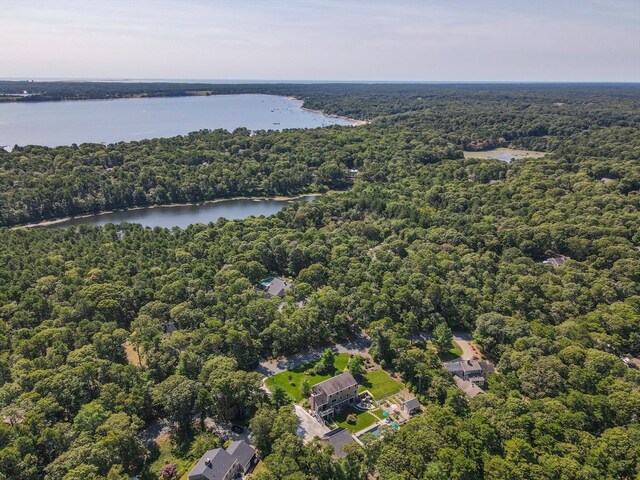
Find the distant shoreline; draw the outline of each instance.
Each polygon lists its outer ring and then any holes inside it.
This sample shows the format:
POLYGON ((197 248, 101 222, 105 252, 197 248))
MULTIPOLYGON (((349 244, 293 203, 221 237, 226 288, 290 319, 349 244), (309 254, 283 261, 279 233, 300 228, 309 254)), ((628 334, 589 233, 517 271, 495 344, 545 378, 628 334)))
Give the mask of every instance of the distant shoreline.
POLYGON ((197 202, 162 204, 158 204, 146 206, 139 206, 128 208, 102 211, 97 213, 91 213, 58 218, 25 224, 15 225, 9 228, 12 230, 27 228, 45 227, 66 222, 70 220, 94 217, 121 212, 159 208, 169 208, 185 206, 194 206, 231 201, 243 200, 260 201, 271 200, 284 202, 296 200, 308 196, 321 196, 331 192, 332 190, 325 192, 315 192, 305 193, 290 197, 284 196, 262 196, 258 197, 242 196, 222 198, 197 202))

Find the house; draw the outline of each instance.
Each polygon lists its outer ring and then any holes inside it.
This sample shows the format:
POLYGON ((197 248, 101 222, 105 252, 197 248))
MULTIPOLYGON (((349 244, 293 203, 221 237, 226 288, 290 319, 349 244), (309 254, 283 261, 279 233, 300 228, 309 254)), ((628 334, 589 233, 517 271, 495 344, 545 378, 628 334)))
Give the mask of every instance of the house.
POLYGON ((286 291, 287 290, 293 288, 293 285, 279 277, 275 276, 271 276, 264 279, 260 281, 256 287, 256 289, 264 292, 269 298, 278 297, 283 297, 286 291))
POLYGON ((413 397, 403 402, 402 407, 405 412, 409 415, 413 415, 413 414, 418 412, 421 410, 421 406, 417 398, 413 397))
POLYGON ((561 256, 551 257, 547 259, 542 262, 543 264, 550 265, 557 268, 558 267, 562 266, 567 260, 570 260, 570 257, 566 256, 560 255, 561 256))
POLYGON ((164 333, 169 335, 176 331, 178 328, 177 323, 174 321, 168 321, 163 323, 162 328, 164 333))
POLYGON ((465 360, 461 359, 459 360, 450 361, 444 363, 444 367, 453 375, 470 382, 478 386, 483 386, 485 383, 482 367, 478 361, 474 360, 465 360))
POLYGON ((317 417, 323 419, 346 406, 357 403, 358 395, 358 384, 350 372, 346 372, 324 381, 313 386, 310 399, 310 405, 313 412, 317 417))
POLYGON ((480 366, 482 370, 483 375, 496 372, 495 371, 495 367, 490 361, 484 360, 479 360, 478 363, 480 366))
POLYGON ((469 398, 473 398, 485 392, 477 385, 470 381, 465 380, 458 376, 454 376, 454 380, 457 387, 465 393, 469 398))
POLYGON ((244 440, 240 440, 232 443, 226 450, 223 448, 217 448, 206 452, 190 472, 188 478, 190 480, 229 480, 241 477, 250 472, 255 465, 257 461, 255 449, 244 440))
POLYGON ((332 445, 334 449, 334 455, 337 457, 344 457, 348 454, 344 450, 345 446, 350 444, 355 443, 355 441, 349 430, 340 427, 327 432, 324 436, 322 440, 326 443, 332 445))

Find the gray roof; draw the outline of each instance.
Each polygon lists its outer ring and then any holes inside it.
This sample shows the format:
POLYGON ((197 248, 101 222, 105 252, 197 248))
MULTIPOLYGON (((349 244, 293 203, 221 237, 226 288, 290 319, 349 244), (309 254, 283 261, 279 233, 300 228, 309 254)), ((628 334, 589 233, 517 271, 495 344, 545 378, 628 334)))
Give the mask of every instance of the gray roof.
POLYGON ((403 403, 403 406, 410 411, 420 408, 420 404, 417 398, 414 397, 409 399, 403 403))
POLYGON ((234 442, 227 448, 227 452, 239 462, 245 470, 249 467, 251 461, 255 455, 255 450, 250 444, 243 440, 239 440, 234 442))
POLYGON ((286 290, 292 288, 292 285, 279 277, 275 277, 265 291, 268 295, 273 296, 278 296, 282 294, 286 290))
POLYGON ((567 260, 570 260, 570 257, 560 255, 562 256, 552 257, 547 259, 542 262, 544 264, 550 265, 554 267, 559 267, 563 265, 567 260))
POLYGON ((484 360, 480 360, 478 363, 480 364, 483 373, 491 373, 495 371, 495 367, 494 366, 491 362, 484 360))
POLYGON ((325 434, 324 438, 327 442, 333 446, 334 450, 334 455, 338 457, 343 457, 347 455, 343 448, 347 445, 355 442, 351 434, 347 429, 343 428, 337 428, 325 434))
POLYGON ((464 380, 458 376, 454 376, 454 380, 457 387, 465 393, 468 397, 473 398, 478 395, 485 393, 481 388, 469 381, 464 380))
POLYGON ((189 474, 189 480, 222 480, 233 467, 236 461, 227 451, 221 448, 217 448, 206 452, 200 459, 196 465, 189 474), (207 465, 207 459, 209 460, 207 465))
POLYGON ((255 454, 255 449, 244 440, 240 440, 232 443, 227 449, 219 448, 208 451, 202 456, 196 465, 189 474, 189 480, 222 480, 233 467, 237 463, 241 465, 246 471, 250 465, 251 461, 255 454))
POLYGON ((464 360, 455 360, 447 362, 443 364, 446 369, 452 373, 461 371, 467 373, 469 372, 482 371, 482 368, 479 362, 475 360, 464 360))
POLYGON ((323 393, 328 396, 358 384, 350 372, 345 372, 315 385, 312 389, 313 394, 319 394, 323 393))

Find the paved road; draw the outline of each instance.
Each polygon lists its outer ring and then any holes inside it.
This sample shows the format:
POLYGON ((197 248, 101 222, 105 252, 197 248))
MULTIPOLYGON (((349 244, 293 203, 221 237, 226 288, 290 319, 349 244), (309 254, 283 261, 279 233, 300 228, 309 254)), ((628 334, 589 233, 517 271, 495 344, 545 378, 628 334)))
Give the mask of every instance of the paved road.
MULTIPOLYGON (((299 366, 312 361, 319 359, 322 353, 327 347, 323 347, 304 352, 288 357, 282 357, 278 359, 270 359, 272 360, 263 359, 259 362, 259 366, 254 370, 268 377, 299 366)), ((371 343, 369 338, 363 335, 359 335, 354 341, 337 344, 331 347, 336 353, 343 353, 364 355, 368 355, 368 349, 371 343)))
POLYGON ((298 417, 298 424, 297 435, 303 439, 304 443, 308 443, 313 440, 316 436, 322 438, 329 430, 329 428, 319 422, 304 409, 300 405, 295 405, 295 412, 298 417))

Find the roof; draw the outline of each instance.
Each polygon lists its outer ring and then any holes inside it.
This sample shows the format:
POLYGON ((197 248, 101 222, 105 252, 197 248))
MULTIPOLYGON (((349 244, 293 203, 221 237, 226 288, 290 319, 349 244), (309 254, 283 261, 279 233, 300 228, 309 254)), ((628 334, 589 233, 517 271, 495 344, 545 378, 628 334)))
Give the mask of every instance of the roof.
POLYGON ((484 374, 491 373, 495 372, 495 368, 494 365, 490 362, 485 360, 481 360, 478 362, 484 374))
POLYGON ((246 469, 255 455, 255 449, 248 443, 244 440, 234 441, 226 450, 233 457, 246 469))
POLYGON ((570 257, 561 255, 556 257, 551 257, 547 259, 542 262, 544 264, 550 265, 554 267, 559 267, 563 265, 567 260, 570 260, 570 257))
POLYGON ((239 440, 232 443, 227 449, 219 448, 207 451, 200 459, 196 465, 189 474, 189 480, 220 480, 224 479, 228 472, 238 463, 246 470, 255 454, 255 449, 244 440, 239 440))
POLYGON ((333 446, 334 450, 334 455, 338 457, 343 457, 347 455, 343 448, 347 445, 355 442, 351 434, 347 429, 343 428, 337 428, 330 431, 325 434, 324 439, 326 441, 333 446))
POLYGON ((328 396, 353 386, 357 386, 358 385, 351 373, 346 372, 326 380, 317 384, 311 389, 314 394, 319 394, 324 393, 328 396))
POLYGON ((270 296, 280 296, 282 292, 293 287, 293 285, 279 277, 275 276, 271 276, 265 278, 258 283, 257 288, 264 291, 270 296))
POLYGON ((267 294, 274 296, 278 296, 285 290, 291 288, 292 285, 280 278, 274 278, 270 285, 266 290, 267 294))
POLYGON ((196 465, 189 474, 189 480, 223 480, 227 474, 233 467, 236 461, 227 451, 221 448, 217 448, 206 452, 200 459, 196 465))
POLYGON ((410 411, 420 408, 420 403, 417 398, 414 397, 409 399, 403 403, 403 406, 410 411))
POLYGON ((478 361, 474 360, 455 360, 446 362, 442 365, 449 371, 453 373, 459 371, 465 372, 465 373, 478 371, 482 371, 482 367, 478 361))
POLYGON ((482 389, 471 382, 464 380, 458 376, 454 376, 454 380, 458 388, 464 392, 468 397, 473 398, 478 395, 485 393, 482 389))

